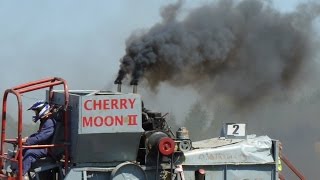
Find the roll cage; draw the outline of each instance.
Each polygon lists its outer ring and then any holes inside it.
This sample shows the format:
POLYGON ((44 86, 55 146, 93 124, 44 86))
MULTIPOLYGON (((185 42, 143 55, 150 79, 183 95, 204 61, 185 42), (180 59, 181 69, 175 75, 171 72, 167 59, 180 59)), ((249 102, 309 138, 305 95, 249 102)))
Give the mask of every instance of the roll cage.
MULTIPOLYGON (((69 159, 69 153, 68 149, 69 143, 68 144, 69 139, 68 124, 67 120, 68 114, 67 108, 69 104, 69 92, 67 83, 64 79, 57 77, 52 77, 50 78, 42 79, 35 81, 33 81, 20 85, 14 87, 5 91, 3 96, 2 111, 2 121, 1 138, 0 159, 1 157, 0 165, 2 169, 4 165, 4 160, 15 162, 18 164, 18 172, 17 177, 11 178, 11 179, 22 180, 22 158, 23 160, 22 153, 23 149, 49 148, 60 147, 64 148, 64 168, 66 173, 67 171, 69 159), (23 121, 23 114, 22 95, 29 92, 47 88, 49 88, 49 105, 52 100, 54 95, 53 91, 53 87, 62 85, 64 90, 64 109, 63 113, 64 135, 64 143, 60 144, 33 145, 27 146, 22 143, 23 121), (6 139, 7 107, 7 99, 9 94, 12 94, 16 96, 18 103, 18 126, 17 139, 6 139), (6 143, 12 144, 17 147, 17 155, 12 158, 8 158, 6 153, 4 152, 6 143)), ((6 174, 0 173, 0 179, 10 179, 6 174)))

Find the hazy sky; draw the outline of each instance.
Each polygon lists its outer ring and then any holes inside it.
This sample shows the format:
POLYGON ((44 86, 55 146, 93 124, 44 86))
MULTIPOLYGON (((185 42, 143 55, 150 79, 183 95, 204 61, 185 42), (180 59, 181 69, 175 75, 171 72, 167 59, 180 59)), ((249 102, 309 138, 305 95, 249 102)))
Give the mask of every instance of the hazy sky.
MULTIPOLYGON (((102 0, 90 1, 81 0, 73 1, 0 1, 0 56, 1 60, 0 89, 1 92, 5 89, 24 82, 50 76, 57 76, 65 78, 69 83, 72 88, 97 89, 101 89, 114 80, 119 64, 119 58, 124 54, 125 46, 125 41, 132 31, 143 28, 147 28, 160 21, 159 8, 172 1, 166 0, 161 0, 152 1, 144 0, 136 1, 122 0, 106 1, 102 0)), ((275 6, 283 10, 291 10, 299 0, 279 0, 275 2, 275 6)), ((186 9, 208 1, 192 1, 190 0, 186 2, 186 9)))
MULTIPOLYGON (((133 1, 127 0, 117 0, 109 1, 101 0, 89 1, 83 0, 71 1, 9 1, 0 1, 0 57, 1 61, 0 82, 0 90, 1 94, 6 89, 22 83, 47 77, 56 76, 61 77, 67 80, 71 89, 91 89, 114 88, 112 85, 119 67, 119 59, 125 54, 125 41, 134 30, 149 28, 161 19, 159 13, 160 8, 173 1, 167 0, 156 0, 152 1, 146 0, 133 1)), ((284 11, 289 11, 293 9, 300 0, 276 0, 274 6, 284 11)), ((186 0, 183 11, 187 12, 189 8, 200 5, 206 2, 211 2, 208 0, 197 0, 199 1, 186 0)), ((32 98, 29 104, 34 101, 32 98)))

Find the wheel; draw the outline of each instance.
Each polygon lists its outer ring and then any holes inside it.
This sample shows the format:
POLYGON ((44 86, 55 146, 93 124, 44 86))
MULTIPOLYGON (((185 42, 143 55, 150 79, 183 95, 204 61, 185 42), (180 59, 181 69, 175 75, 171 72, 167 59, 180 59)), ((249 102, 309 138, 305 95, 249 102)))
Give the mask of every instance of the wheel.
POLYGON ((179 145, 179 149, 183 152, 185 152, 191 150, 192 146, 190 141, 186 140, 184 140, 180 142, 179 145))
POLYGON ((147 180, 147 178, 146 174, 142 168, 138 165, 130 162, 124 162, 126 163, 122 163, 117 166, 116 167, 111 173, 111 180, 147 180))

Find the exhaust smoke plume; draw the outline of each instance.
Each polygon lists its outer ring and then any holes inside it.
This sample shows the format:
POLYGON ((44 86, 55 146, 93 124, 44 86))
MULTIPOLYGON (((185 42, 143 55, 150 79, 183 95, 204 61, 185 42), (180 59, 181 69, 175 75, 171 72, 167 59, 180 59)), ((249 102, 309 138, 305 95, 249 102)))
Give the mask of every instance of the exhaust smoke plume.
POLYGON ((163 21, 155 25, 147 32, 133 33, 127 41, 126 53, 121 60, 120 69, 115 83, 120 82, 129 74, 132 85, 144 79, 152 89, 156 90, 161 81, 176 86, 182 86, 191 85, 205 97, 209 94, 222 96, 240 104, 252 102, 277 90, 288 89, 304 64, 310 57, 312 49, 312 22, 319 14, 319 5, 314 4, 300 5, 293 13, 282 13, 272 7, 272 4, 265 1, 245 0, 238 2, 230 0, 222 0, 194 9, 182 19, 177 18, 179 10, 182 5, 181 1, 175 4, 163 8, 161 13, 163 21))
MULTIPOLYGON (((186 14, 178 14, 183 11, 181 1, 163 8, 161 12, 162 21, 147 30, 134 33, 126 40, 126 53, 121 60, 121 64, 116 83, 131 79, 131 84, 135 84, 139 81, 153 90, 162 89, 155 94, 150 95, 148 103, 158 100, 177 118, 173 118, 173 123, 184 121, 183 117, 189 116, 186 106, 191 105, 190 101, 197 101, 211 113, 207 119, 202 116, 198 117, 192 117, 188 128, 192 137, 203 138, 211 138, 218 134, 223 122, 237 122, 248 123, 248 133, 267 134, 280 140, 284 145, 284 151, 292 161, 310 179, 317 179, 318 175, 314 168, 319 166, 319 119, 320 95, 315 95, 314 91, 320 91, 318 79, 320 72, 317 60, 318 35, 314 31, 314 22, 319 19, 320 5, 310 1, 306 4, 300 4, 294 11, 285 13, 276 9, 270 1, 248 0, 237 1, 229 0, 219 0, 194 9, 186 14), (169 105, 168 102, 180 102, 169 105)), ((284 172, 288 179, 294 179, 290 173, 284 172)), ((201 111, 201 115, 207 114, 201 111)))

